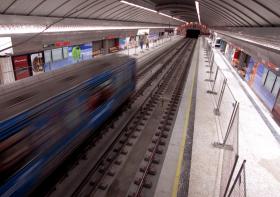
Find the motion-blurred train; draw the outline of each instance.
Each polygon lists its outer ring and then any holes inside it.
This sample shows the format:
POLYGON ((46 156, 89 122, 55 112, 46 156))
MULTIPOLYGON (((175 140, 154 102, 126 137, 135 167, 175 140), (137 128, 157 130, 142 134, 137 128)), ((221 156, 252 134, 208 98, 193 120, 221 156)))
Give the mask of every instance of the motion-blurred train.
POLYGON ((136 63, 135 59, 119 55, 110 55, 105 57, 83 62, 54 71, 38 75, 0 88, 0 171, 1 177, 0 196, 26 196, 48 176, 67 156, 91 134, 133 93, 136 83, 136 63))

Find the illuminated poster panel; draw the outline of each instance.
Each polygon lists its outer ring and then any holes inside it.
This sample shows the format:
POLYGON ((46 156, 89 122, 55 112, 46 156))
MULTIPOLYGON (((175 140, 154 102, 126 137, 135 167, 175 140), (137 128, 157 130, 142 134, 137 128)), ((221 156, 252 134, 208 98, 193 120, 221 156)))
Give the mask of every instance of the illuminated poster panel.
POLYGON ((13 57, 14 71, 15 75, 15 79, 17 80, 25 78, 31 76, 30 69, 29 71, 28 55, 21 55, 23 56, 19 56, 13 57))
POLYGON ((30 55, 31 59, 31 62, 33 75, 39 74, 44 72, 44 69, 43 64, 44 66, 43 58, 43 54, 41 53, 35 53, 37 54, 32 54, 30 55))

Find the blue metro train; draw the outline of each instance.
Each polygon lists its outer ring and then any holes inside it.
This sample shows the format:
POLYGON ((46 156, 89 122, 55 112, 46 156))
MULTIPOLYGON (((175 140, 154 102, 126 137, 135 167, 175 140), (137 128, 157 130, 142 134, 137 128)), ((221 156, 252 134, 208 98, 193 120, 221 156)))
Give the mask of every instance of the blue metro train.
MULTIPOLYGON (((135 89, 136 81, 135 75, 136 63, 135 59, 119 55, 110 55, 105 57, 87 61, 70 66, 54 71, 48 73, 44 73, 37 77, 32 77, 24 81, 24 85, 19 81, 7 87, 5 96, 0 94, 0 169, 1 177, 0 196, 26 196, 32 192, 65 158, 93 132, 127 99, 135 89)), ((1 87, 3 91, 6 87, 1 87)))

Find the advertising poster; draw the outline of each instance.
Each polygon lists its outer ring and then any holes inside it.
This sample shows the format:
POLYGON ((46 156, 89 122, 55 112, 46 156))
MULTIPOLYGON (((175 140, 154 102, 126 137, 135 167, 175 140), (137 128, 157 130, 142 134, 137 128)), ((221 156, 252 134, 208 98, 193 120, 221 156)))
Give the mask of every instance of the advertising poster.
POLYGON ((66 59, 69 57, 68 51, 68 47, 63 47, 63 58, 66 59))
POLYGON ((62 50, 62 48, 55 48, 57 49, 52 49, 52 58, 53 62, 58 61, 63 59, 62 50))
POLYGON ((84 60, 91 59, 92 57, 93 44, 91 43, 85 43, 87 44, 78 45, 70 47, 68 47, 68 53, 69 57, 73 57, 71 58, 76 61, 80 60, 84 60))
POLYGON ((32 54, 30 55, 31 59, 31 62, 33 75, 36 75, 44 72, 44 67, 43 54, 41 53, 35 53, 37 54, 32 54))
POLYGON ((45 63, 48 64, 46 63, 51 63, 52 61, 51 50, 46 50, 45 52, 44 50, 44 55, 45 63))
POLYGON ((137 33, 137 35, 149 35, 150 31, 150 29, 139 29, 137 33))
POLYGON ((29 71, 28 56, 26 55, 22 55, 24 56, 17 56, 13 58, 14 69, 15 75, 15 79, 17 80, 25 78, 31 76, 30 69, 29 71))
POLYGON ((151 41, 155 41, 159 39, 159 34, 157 33, 153 33, 148 35, 148 39, 151 41))
POLYGON ((126 38, 120 38, 119 41, 119 48, 123 50, 126 49, 126 38))

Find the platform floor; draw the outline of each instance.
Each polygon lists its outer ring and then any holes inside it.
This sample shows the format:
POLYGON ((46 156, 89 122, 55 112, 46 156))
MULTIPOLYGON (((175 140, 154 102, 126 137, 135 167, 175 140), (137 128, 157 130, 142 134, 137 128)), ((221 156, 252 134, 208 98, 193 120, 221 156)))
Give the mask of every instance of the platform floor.
POLYGON ((162 39, 158 41, 155 43, 150 43, 149 49, 148 47, 147 49, 145 45, 143 48, 143 50, 142 51, 139 45, 137 48, 134 48, 122 50, 118 52, 117 53, 131 56, 137 58, 135 59, 140 59, 143 57, 149 56, 149 52, 150 53, 154 51, 157 51, 170 46, 170 45, 183 37, 180 36, 170 36, 172 37, 162 39))
MULTIPOLYGON (((220 171, 223 151, 212 146, 213 142, 221 140, 221 134, 219 121, 213 113, 215 102, 214 97, 206 93, 210 88, 209 82, 205 81, 209 76, 207 72, 209 68, 203 45, 203 38, 200 38, 197 44, 189 74, 180 106, 180 108, 160 176, 155 195, 159 197, 172 196, 207 197, 214 197, 219 196, 220 180, 220 171), (191 157, 186 156, 185 147, 192 147, 192 152, 191 157), (187 162, 183 160, 191 159, 190 173, 186 171, 187 162), (192 117, 194 117, 194 128, 191 127, 192 122, 192 117), (189 136, 190 132, 193 128, 193 136, 189 136), (197 67, 198 72, 197 77, 195 71, 197 67), (181 177, 188 176, 189 180, 181 177), (192 111, 192 104, 196 106, 192 111)), ((268 111, 262 106, 259 99, 250 92, 244 83, 237 78, 234 70, 218 51, 215 51, 215 60, 222 69, 229 82, 229 86, 235 97, 240 103, 239 149, 240 160, 247 159, 246 168, 247 192, 247 197, 275 197, 280 196, 280 146, 274 133, 280 129, 270 117, 268 111), (264 114, 269 117, 265 118, 264 114)))

